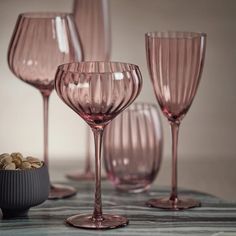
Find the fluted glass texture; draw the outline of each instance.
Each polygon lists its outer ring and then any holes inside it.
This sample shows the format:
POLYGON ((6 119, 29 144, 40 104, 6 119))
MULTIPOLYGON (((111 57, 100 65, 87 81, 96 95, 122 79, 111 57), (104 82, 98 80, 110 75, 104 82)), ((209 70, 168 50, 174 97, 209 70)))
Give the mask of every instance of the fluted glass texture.
MULTIPOLYGON (((54 78, 57 66, 63 63, 74 61, 81 61, 83 54, 76 28, 72 14, 64 13, 37 12, 33 13, 24 13, 19 15, 16 24, 9 47, 8 54, 8 61, 9 67, 14 74, 20 79, 36 88, 42 93, 43 100, 44 137, 44 160, 47 165, 49 164, 48 157, 48 116, 49 98, 51 93, 54 88, 54 78)), ((76 193, 76 190, 72 187, 53 185, 51 188, 49 196, 50 199, 56 199, 70 196, 76 193)))
POLYGON ((141 73, 140 72, 138 66, 132 64, 116 62, 98 62, 90 62, 70 63, 59 66, 56 75, 55 85, 57 93, 64 102, 80 116, 83 118, 92 129, 94 135, 95 151, 95 186, 94 209, 93 214, 77 215, 70 217, 66 220, 67 223, 75 227, 91 229, 102 229, 115 228, 127 225, 129 221, 124 217, 111 214, 103 214, 102 206, 101 183, 101 153, 103 132, 107 124, 128 106, 131 104, 138 95, 141 89, 142 83, 141 73))
POLYGON ((46 90, 51 91, 54 87, 54 78, 57 67, 60 64, 72 61, 82 61, 82 51, 72 15, 64 13, 26 13, 19 15, 12 38, 9 48, 8 59, 9 67, 16 76, 25 82, 41 90, 46 90))
POLYGON ((113 62, 81 62, 79 63, 70 63, 59 66, 56 75, 56 90, 58 94, 67 105, 69 106, 77 113, 92 127, 97 127, 108 124, 108 122, 122 111, 136 98, 140 91, 142 82, 141 79, 141 74, 138 67, 135 65, 125 63, 113 62))
MULTIPOLYGON (((109 0, 74 0, 74 5, 73 10, 75 21, 76 26, 79 33, 81 42, 83 46, 83 53, 85 61, 109 61, 111 53, 111 40, 110 17, 109 0)), ((91 158, 91 154, 90 149, 91 143, 89 139, 89 131, 86 131, 87 135, 86 149, 85 160, 85 164, 84 171, 78 170, 68 173, 67 177, 74 180, 94 180, 94 171, 92 167, 91 158)))
POLYGON ((156 105, 148 103, 134 103, 118 116, 108 125, 104 134, 104 157, 105 169, 109 178, 118 190, 132 192, 140 192, 148 189, 157 176, 161 163, 162 155, 163 137, 162 126, 158 110, 156 105))
POLYGON ((184 32, 173 31, 171 32, 152 32, 146 34, 146 52, 148 68, 157 100, 163 113, 167 118, 171 127, 172 139, 172 184, 170 197, 157 199, 152 199, 147 202, 148 207, 149 206, 166 209, 179 210, 200 206, 200 202, 194 199, 178 198, 177 171, 178 136, 180 124, 190 107, 196 94, 202 73, 205 55, 206 43, 206 33, 184 32))
POLYGON ((156 97, 164 114, 170 121, 181 120, 187 112, 190 107, 197 90, 200 80, 204 61, 206 41, 206 35, 203 33, 181 32, 152 32, 146 34, 146 43, 147 61, 150 75, 153 85, 156 97))
POLYGON ((73 12, 74 12, 75 22, 80 36, 81 42, 83 46, 84 52, 84 61, 107 61, 110 59, 111 49, 111 38, 110 19, 109 4, 109 0, 75 0, 73 12))

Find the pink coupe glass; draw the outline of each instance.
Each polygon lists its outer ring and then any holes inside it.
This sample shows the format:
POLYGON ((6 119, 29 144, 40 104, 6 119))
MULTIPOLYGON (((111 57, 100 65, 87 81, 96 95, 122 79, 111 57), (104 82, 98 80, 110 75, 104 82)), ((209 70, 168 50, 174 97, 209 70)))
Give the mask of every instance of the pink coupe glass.
POLYGON ((103 214, 102 210, 101 191, 101 152, 103 131, 106 125, 134 101, 140 92, 142 83, 141 73, 140 72, 138 66, 132 64, 115 62, 81 62, 79 63, 70 63, 59 66, 56 75, 55 85, 57 93, 62 100, 83 119, 84 119, 91 128, 94 134, 95 148, 95 198, 93 214, 81 214, 70 217, 65 221, 69 224, 75 227, 93 229, 104 229, 115 228, 127 225, 128 221, 125 217, 116 215, 107 214, 103 214))
MULTIPOLYGON (((50 95, 54 87, 54 78, 57 67, 60 64, 76 60, 79 61, 82 59, 82 52, 72 14, 62 13, 26 13, 19 15, 10 44, 8 54, 8 61, 11 71, 20 79, 39 90, 43 98, 44 112, 44 161, 48 166, 48 103, 50 95)), ((51 190, 49 195, 49 199, 55 199, 67 197, 74 195, 76 193, 75 189, 69 186, 57 185, 51 185, 51 190)))
MULTIPOLYGON (((80 36, 81 43, 83 48, 84 61, 107 61, 110 59, 111 45, 110 17, 109 10, 109 0, 75 0, 73 12, 74 12, 75 23, 80 36)), ((93 170, 91 161, 92 157, 91 149, 92 143, 90 138, 91 134, 89 128, 86 131, 87 136, 85 160, 85 167, 83 173, 79 170, 71 171, 66 175, 69 179, 78 180, 93 180, 95 176, 94 170, 93 170)), ((103 175, 101 179, 106 179, 103 175)))
POLYGON ((170 123, 172 134, 172 190, 169 198, 152 199, 147 202, 148 206, 167 209, 178 210, 200 206, 200 202, 193 199, 178 197, 177 186, 177 156, 178 134, 180 124, 190 107, 196 94, 202 72, 204 62, 206 43, 206 34, 202 33, 186 32, 150 32, 145 35, 146 41, 146 51, 148 68, 157 100, 163 113, 170 123))

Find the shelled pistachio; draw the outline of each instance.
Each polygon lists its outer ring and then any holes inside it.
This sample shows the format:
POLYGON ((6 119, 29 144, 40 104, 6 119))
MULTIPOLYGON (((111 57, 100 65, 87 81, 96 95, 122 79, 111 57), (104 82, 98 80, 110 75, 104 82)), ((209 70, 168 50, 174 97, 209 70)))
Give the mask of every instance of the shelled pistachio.
POLYGON ((34 169, 42 167, 43 163, 42 161, 41 161, 37 158, 30 156, 24 158, 22 154, 18 152, 13 152, 15 153, 7 154, 9 153, 4 153, 0 155, 0 169, 5 170, 19 170, 34 169))

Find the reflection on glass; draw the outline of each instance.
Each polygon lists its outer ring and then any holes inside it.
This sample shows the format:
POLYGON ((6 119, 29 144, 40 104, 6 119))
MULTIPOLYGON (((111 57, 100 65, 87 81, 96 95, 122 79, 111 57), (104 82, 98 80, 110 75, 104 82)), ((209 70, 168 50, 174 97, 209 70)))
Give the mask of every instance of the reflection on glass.
MULTIPOLYGON (((20 79, 38 89, 43 97, 44 115, 44 161, 48 166, 48 104, 50 95, 54 87, 54 78, 57 66, 63 63, 73 61, 82 61, 82 52, 78 36, 76 32, 76 28, 73 22, 73 18, 71 14, 61 13, 27 13, 25 14, 21 14, 18 18, 8 51, 8 61, 11 71, 20 79)), ((64 186, 51 184, 50 199, 55 199, 67 197, 74 195, 77 191, 75 189, 69 186, 64 186)))

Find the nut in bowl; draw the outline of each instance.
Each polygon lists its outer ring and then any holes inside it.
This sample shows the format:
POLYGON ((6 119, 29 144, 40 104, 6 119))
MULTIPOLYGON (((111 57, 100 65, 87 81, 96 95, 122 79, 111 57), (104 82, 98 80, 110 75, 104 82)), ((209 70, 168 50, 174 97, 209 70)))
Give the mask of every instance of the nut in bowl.
POLYGON ((4 153, 0 155, 0 169, 5 170, 23 170, 30 169, 39 168, 43 166, 43 162, 36 158, 31 156, 24 158, 22 154, 18 152, 14 152, 16 153, 12 153, 11 155, 7 153, 4 153))
POLYGON ((45 201, 48 197, 50 184, 49 183, 49 177, 48 170, 47 166, 43 162, 36 158, 30 156, 25 158, 20 152, 11 154, 5 153, 0 155, 0 207, 2 211, 4 218, 26 216, 29 210, 29 208, 40 204, 45 201))

